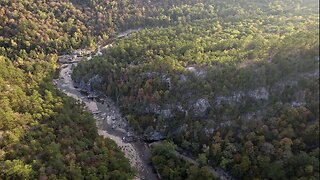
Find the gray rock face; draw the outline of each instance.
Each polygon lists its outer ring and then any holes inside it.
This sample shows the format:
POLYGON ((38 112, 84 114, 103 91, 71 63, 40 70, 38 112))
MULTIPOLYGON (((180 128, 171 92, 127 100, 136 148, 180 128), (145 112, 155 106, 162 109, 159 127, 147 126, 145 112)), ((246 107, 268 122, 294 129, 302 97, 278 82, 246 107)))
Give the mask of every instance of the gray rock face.
POLYGON ((162 110, 161 111, 161 116, 162 116, 166 119, 173 117, 172 116, 172 114, 171 109, 164 109, 162 110))
POLYGON ((253 98, 257 100, 268 100, 269 98, 269 93, 265 87, 264 87, 251 91, 248 92, 248 96, 253 98))
POLYGON ((235 93, 231 96, 221 96, 217 97, 215 101, 214 100, 215 104, 220 105, 221 105, 222 102, 230 103, 235 102, 240 102, 242 97, 244 96, 244 93, 242 92, 237 92, 235 93))
POLYGON ((233 103, 237 103, 241 102, 242 99, 246 97, 250 97, 256 100, 268 100, 269 98, 269 93, 265 87, 261 87, 263 88, 260 88, 246 92, 246 93, 241 91, 233 93, 233 95, 229 96, 218 96, 214 101, 215 104, 220 105, 223 103, 227 103, 228 104, 233 103))
POLYGON ((159 141, 164 139, 165 137, 166 136, 162 135, 163 134, 157 131, 154 131, 145 135, 145 139, 148 141, 159 141))
POLYGON ((161 81, 165 84, 166 84, 169 89, 170 91, 172 87, 171 81, 171 78, 166 75, 162 75, 161 77, 161 81))
POLYGON ((98 75, 96 75, 92 77, 87 81, 89 82, 85 82, 82 80, 77 83, 76 84, 77 87, 84 91, 88 92, 90 94, 97 94, 97 92, 95 88, 94 87, 98 85, 99 86, 103 83, 103 79, 98 75))
POLYGON ((176 108, 177 111, 180 112, 184 113, 186 116, 188 112, 180 103, 177 103, 176 108))
POLYGON ((207 71, 201 68, 197 68, 193 66, 190 66, 186 67, 186 70, 193 73, 196 77, 202 78, 206 77, 207 73, 207 71))
POLYGON ((162 108, 161 109, 160 105, 153 103, 151 103, 147 105, 143 107, 144 106, 140 106, 139 109, 137 109, 135 110, 141 113, 145 113, 154 114, 160 116, 161 116, 166 119, 172 118, 173 116, 172 109, 174 108, 168 105, 162 108))
POLYGON ((151 78, 157 76, 159 76, 161 74, 157 72, 143 72, 145 73, 141 73, 140 76, 142 77, 151 78))
POLYGON ((87 83, 83 82, 85 81, 81 81, 78 83, 78 87, 82 90, 89 92, 93 90, 92 89, 91 86, 87 83))
POLYGON ((169 89, 169 91, 172 87, 171 79, 170 76, 169 78, 167 74, 163 74, 156 72, 143 72, 145 73, 141 73, 140 76, 145 78, 149 78, 149 79, 151 78, 160 77, 162 83, 166 84, 169 89))
POLYGON ((319 69, 312 72, 302 74, 301 76, 304 77, 308 78, 319 77, 319 70, 319 69))
POLYGON ((160 106, 159 104, 151 103, 136 107, 135 111, 143 114, 147 113, 148 114, 154 114, 162 117, 165 119, 169 119, 173 117, 178 113, 183 113, 187 116, 189 112, 191 115, 200 116, 204 116, 207 111, 211 106, 208 99, 204 98, 200 98, 200 99, 195 100, 183 105, 179 102, 177 102, 173 104, 167 104, 160 106))
POLYGON ((158 104, 152 103, 148 103, 150 104, 139 105, 141 106, 135 106, 134 111, 135 111, 142 114, 151 114, 160 115, 161 113, 161 108, 158 104))
POLYGON ((204 130, 207 136, 214 134, 215 130, 215 128, 207 128, 207 126, 204 130))
POLYGON ((289 80, 287 81, 282 81, 276 84, 273 91, 280 93, 284 91, 285 87, 287 86, 291 87, 299 85, 298 84, 298 82, 294 80, 289 80))
POLYGON ((210 106, 210 104, 208 100, 204 98, 201 98, 197 100, 193 106, 194 113, 198 115, 203 115, 203 113, 205 113, 210 106))
POLYGON ((173 117, 174 117, 175 113, 179 112, 187 115, 189 113, 188 112, 196 116, 204 116, 207 111, 211 106, 208 99, 204 98, 201 98, 194 101, 191 101, 183 106, 182 104, 178 102, 173 104, 168 104, 161 106, 157 104, 153 103, 148 104, 144 106, 140 106, 139 109, 136 109, 137 112, 144 113, 149 113, 161 116, 165 119, 169 119, 173 117))
POLYGON ((225 121, 222 123, 220 123, 220 127, 229 127, 233 124, 232 123, 231 121, 225 121))
POLYGON ((89 79, 88 83, 89 85, 98 84, 102 83, 103 79, 98 75, 97 75, 93 76, 93 77, 89 79))
MULTIPOLYGON (((293 106, 296 107, 302 106, 306 104, 305 96, 305 92, 299 88, 299 78, 297 81, 297 77, 301 78, 317 77, 319 74, 319 70, 306 73, 303 73, 289 79, 283 79, 270 86, 261 86, 257 88, 242 90, 238 90, 236 89, 228 95, 222 96, 216 96, 209 100, 209 99, 199 96, 199 95, 187 90, 182 94, 183 100, 176 102, 168 102, 164 104, 160 103, 151 103, 145 102, 138 106, 133 107, 135 112, 143 114, 153 114, 167 120, 178 115, 183 114, 187 116, 201 117, 205 116, 209 108, 213 106, 217 107, 226 104, 233 105, 233 103, 250 103, 255 100, 259 103, 265 103, 270 99, 277 98, 278 94, 291 87, 297 89, 291 96, 288 102, 293 106)), ((156 78, 161 81, 162 84, 167 86, 169 90, 174 89, 177 85, 172 82, 176 80, 176 78, 171 77, 167 74, 153 71, 146 71, 139 74, 145 79, 156 78)), ((100 75, 95 75, 86 82, 80 81, 79 86, 82 89, 93 95, 96 95, 94 89, 99 89, 99 84, 103 84, 103 79, 100 75)), ((205 68, 190 66, 186 68, 187 73, 177 76, 181 84, 187 83, 190 76, 201 77, 205 77, 206 73, 207 73, 205 68)), ((255 112, 251 114, 249 113, 243 115, 242 119, 260 120, 262 116, 255 112)), ((223 122, 219 126, 230 126, 231 124, 227 117, 222 117, 223 122)), ((205 133, 209 134, 211 133, 211 129, 207 129, 205 133)))
POLYGON ((292 107, 299 107, 304 106, 307 104, 305 102, 293 101, 291 104, 292 107))
POLYGON ((181 76, 180 74, 180 79, 179 80, 183 82, 187 81, 188 80, 187 76, 182 74, 181 76))

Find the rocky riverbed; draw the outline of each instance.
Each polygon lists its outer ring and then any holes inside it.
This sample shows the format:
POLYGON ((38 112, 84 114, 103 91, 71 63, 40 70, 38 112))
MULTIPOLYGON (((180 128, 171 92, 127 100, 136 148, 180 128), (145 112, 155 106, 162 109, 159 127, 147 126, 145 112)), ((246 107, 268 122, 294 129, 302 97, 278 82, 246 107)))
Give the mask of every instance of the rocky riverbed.
MULTIPOLYGON (((103 97, 103 99, 99 100, 82 93, 80 89, 76 88, 71 78, 72 70, 77 65, 77 61, 72 63, 67 63, 61 66, 61 70, 59 75, 59 79, 54 80, 54 84, 62 91, 67 95, 85 104, 87 109, 94 114, 99 135, 114 140, 124 153, 126 157, 130 160, 131 165, 136 168, 138 173, 135 179, 146 179, 150 180, 157 179, 157 174, 154 172, 153 167, 149 162, 150 152, 148 148, 147 144, 138 138, 129 141, 125 138, 131 137, 135 137, 134 133, 129 131, 127 126, 127 122, 116 105, 111 99, 107 97, 103 97)), ((118 37, 123 37, 135 31, 132 30, 125 33, 121 33, 118 37)), ((81 61, 81 60, 87 57, 79 58, 79 61, 81 61)), ((101 53, 96 53, 97 56, 101 53)), ((100 48, 97 49, 100 51, 100 48)))
POLYGON ((134 142, 126 142, 123 138, 128 136, 128 133, 133 133, 128 131, 127 124, 125 119, 120 112, 117 106, 113 103, 111 99, 105 99, 104 103, 98 102, 81 93, 80 90, 74 87, 72 80, 70 76, 72 71, 72 66, 77 64, 69 64, 61 69, 59 79, 55 80, 56 86, 67 95, 72 97, 77 100, 82 102, 86 104, 87 109, 93 113, 96 120, 99 135, 101 135, 106 138, 109 138, 115 141, 120 148, 121 148, 125 155, 130 161, 131 165, 137 169, 138 173, 136 179, 157 179, 156 173, 153 171, 153 167, 149 163, 150 152, 146 144, 142 141, 138 139, 134 142))

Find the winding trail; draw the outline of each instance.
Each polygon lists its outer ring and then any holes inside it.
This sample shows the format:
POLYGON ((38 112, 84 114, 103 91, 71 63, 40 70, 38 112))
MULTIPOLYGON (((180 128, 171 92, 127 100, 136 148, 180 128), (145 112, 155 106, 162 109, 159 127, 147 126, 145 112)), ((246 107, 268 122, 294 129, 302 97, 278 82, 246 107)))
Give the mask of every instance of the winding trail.
MULTIPOLYGON (((73 82, 71 78, 72 71, 74 67, 78 64, 76 63, 66 64, 62 65, 61 70, 59 75, 59 79, 54 80, 54 84, 62 91, 67 95, 85 104, 87 109, 94 114, 94 118, 96 119, 96 126, 97 126, 99 135, 114 140, 124 153, 129 160, 132 167, 136 168, 138 175, 133 179, 139 179, 154 180, 158 179, 156 174, 153 169, 153 166, 149 162, 150 152, 146 143, 141 140, 129 143, 122 140, 127 134, 127 122, 120 112, 119 108, 115 104, 110 98, 106 98, 104 104, 91 99, 88 99, 87 96, 82 94, 79 89, 75 88, 73 82)), ((135 30, 131 30, 126 32, 119 34, 118 38, 126 36, 135 30)), ((95 55, 101 55, 100 48, 99 48, 95 55)), ((105 45, 102 49, 106 48, 112 45, 112 43, 109 45, 105 45)), ((82 57, 80 61, 83 59, 82 57)))

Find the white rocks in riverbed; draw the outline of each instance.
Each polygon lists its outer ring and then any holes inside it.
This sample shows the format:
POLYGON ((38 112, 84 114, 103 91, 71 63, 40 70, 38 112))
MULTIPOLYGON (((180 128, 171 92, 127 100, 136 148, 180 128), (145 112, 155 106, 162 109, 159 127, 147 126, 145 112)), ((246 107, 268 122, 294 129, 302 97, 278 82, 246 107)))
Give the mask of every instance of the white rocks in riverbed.
POLYGON ((97 110, 92 112, 93 114, 97 114, 101 113, 101 112, 97 110))

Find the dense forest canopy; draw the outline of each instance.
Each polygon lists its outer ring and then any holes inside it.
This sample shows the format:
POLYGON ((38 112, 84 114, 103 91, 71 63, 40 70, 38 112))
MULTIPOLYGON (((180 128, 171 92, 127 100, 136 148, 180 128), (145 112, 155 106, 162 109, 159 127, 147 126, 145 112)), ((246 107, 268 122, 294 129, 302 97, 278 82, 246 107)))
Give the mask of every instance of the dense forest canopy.
MULTIPOLYGON (((59 179, 70 178, 78 179, 86 177, 89 178, 97 178, 116 179, 120 178, 127 179, 133 176, 133 171, 128 162, 113 141, 104 139, 98 136, 93 117, 82 108, 75 100, 64 96, 50 85, 48 80, 37 81, 32 79, 35 76, 40 76, 41 72, 35 75, 26 74, 19 69, 13 66, 12 62, 2 56, 0 58, 0 81, 1 85, 0 104, 0 148, 0 177, 12 179, 29 179, 40 178, 59 179)), ((38 65, 39 70, 46 71, 46 68, 53 68, 49 66, 38 65)))
POLYGON ((113 141, 98 136, 93 116, 85 111, 81 104, 57 91, 51 83, 59 67, 57 62, 58 56, 80 48, 94 49, 111 39, 119 32, 130 29, 145 28, 140 32, 118 41, 101 56, 80 63, 72 75, 75 81, 87 89, 102 92, 116 100, 121 107, 131 125, 138 132, 147 136, 151 133, 158 132, 176 144, 186 153, 198 158, 201 163, 199 167, 183 162, 170 153, 174 148, 170 143, 154 149, 152 161, 165 179, 184 178, 195 179, 201 175, 205 180, 214 178, 203 166, 218 166, 228 171, 232 176, 242 179, 264 178, 275 179, 319 179, 319 2, 315 0, 234 0, 107 0, 0 0, 0 179, 132 179, 135 173, 127 160, 113 141), (97 75, 103 79, 103 83, 93 83, 92 78, 97 75))
MULTIPOLYGON (((162 14, 169 20, 166 26, 160 25, 156 28, 147 28, 129 37, 118 41, 111 47, 105 50, 103 56, 89 61, 81 62, 74 71, 73 78, 80 86, 93 92, 100 91, 114 98, 126 113, 129 121, 136 130, 146 136, 153 133, 160 133, 170 139, 186 152, 196 157, 204 157, 210 165, 221 167, 237 178, 245 179, 260 178, 288 179, 303 177, 314 179, 319 178, 319 100, 319 9, 319 3, 315 1, 222 1, 208 0, 189 5, 173 6, 162 14), (95 82, 93 76, 103 78, 102 82, 95 82)), ((161 167, 162 175, 170 179, 170 173, 164 169, 173 169, 172 163, 182 165, 172 171, 173 176, 189 177, 186 173, 188 167, 178 162, 172 162, 172 158, 166 153, 155 153, 155 163, 161 167)))
POLYGON ((58 67, 57 60, 59 54, 67 53, 79 48, 94 48, 96 43, 106 40, 120 30, 124 30, 129 27, 138 27, 144 23, 140 19, 148 13, 157 13, 158 5, 151 7, 150 3, 127 1, 49 1, 5 0, 0 2, 0 92, 0 177, 15 179, 36 179, 40 178, 59 179, 71 178, 76 179, 86 178, 91 179, 131 179, 135 173, 115 143, 110 140, 105 140, 98 136, 93 117, 89 114, 75 101, 66 97, 53 88, 51 81, 58 67), (141 12, 141 16, 134 16, 137 11, 141 12))

